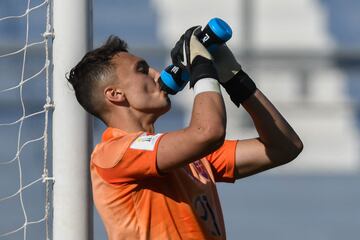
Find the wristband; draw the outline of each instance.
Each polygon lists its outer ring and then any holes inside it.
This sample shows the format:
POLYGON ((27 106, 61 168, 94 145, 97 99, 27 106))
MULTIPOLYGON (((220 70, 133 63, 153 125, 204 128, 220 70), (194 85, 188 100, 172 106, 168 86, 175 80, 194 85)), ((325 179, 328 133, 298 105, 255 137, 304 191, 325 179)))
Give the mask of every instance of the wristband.
POLYGON ((193 88, 195 96, 201 93, 206 92, 216 92, 220 94, 221 94, 220 87, 220 86, 217 80, 213 78, 204 78, 198 81, 197 81, 193 88))
POLYGON ((221 83, 229 95, 234 104, 238 107, 255 92, 257 88, 255 84, 251 78, 242 70, 241 70, 233 76, 230 80, 224 83, 221 83))

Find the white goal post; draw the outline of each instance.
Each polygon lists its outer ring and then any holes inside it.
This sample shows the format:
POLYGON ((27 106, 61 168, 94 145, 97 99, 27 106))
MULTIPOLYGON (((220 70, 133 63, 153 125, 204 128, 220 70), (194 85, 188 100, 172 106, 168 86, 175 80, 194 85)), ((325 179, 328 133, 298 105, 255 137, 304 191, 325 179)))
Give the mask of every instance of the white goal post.
POLYGON ((77 102, 75 98, 74 92, 65 78, 65 74, 83 57, 86 52, 92 48, 92 0, 57 0, 53 2, 53 23, 54 27, 53 60, 54 65, 53 74, 53 95, 55 108, 53 115, 53 172, 55 180, 54 191, 53 240, 91 240, 93 235, 92 224, 92 201, 89 180, 89 164, 90 152, 92 145, 92 121, 90 116, 81 107, 77 102))

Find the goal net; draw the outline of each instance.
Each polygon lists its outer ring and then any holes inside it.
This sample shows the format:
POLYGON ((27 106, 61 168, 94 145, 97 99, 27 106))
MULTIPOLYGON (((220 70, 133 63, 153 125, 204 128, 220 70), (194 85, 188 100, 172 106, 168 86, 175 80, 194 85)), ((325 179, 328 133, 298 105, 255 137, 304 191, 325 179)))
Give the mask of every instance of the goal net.
POLYGON ((0 145, 0 239, 29 240, 49 239, 51 234, 49 230, 52 183, 50 162, 48 160, 48 145, 49 119, 52 108, 49 86, 50 58, 49 51, 51 42, 50 1, 46 0, 2 0, 0 4, 0 145))

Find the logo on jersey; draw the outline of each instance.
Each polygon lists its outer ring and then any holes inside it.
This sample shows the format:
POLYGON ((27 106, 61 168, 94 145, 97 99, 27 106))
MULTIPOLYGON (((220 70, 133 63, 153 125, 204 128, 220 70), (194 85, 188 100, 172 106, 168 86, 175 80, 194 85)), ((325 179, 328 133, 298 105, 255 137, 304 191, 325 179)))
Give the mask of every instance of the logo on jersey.
POLYGON ((148 135, 145 133, 141 135, 136 139, 134 141, 130 146, 131 149, 147 150, 152 151, 154 150, 156 143, 159 138, 162 134, 150 135, 148 135))
POLYGON ((198 161, 193 162, 195 168, 200 175, 209 180, 210 178, 208 173, 205 167, 201 161, 200 160, 196 160, 198 161))

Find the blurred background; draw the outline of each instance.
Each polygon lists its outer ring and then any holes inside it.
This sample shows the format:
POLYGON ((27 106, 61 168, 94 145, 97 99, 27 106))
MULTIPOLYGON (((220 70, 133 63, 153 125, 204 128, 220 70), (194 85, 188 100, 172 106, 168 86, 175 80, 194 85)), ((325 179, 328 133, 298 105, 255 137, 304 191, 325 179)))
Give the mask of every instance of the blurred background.
MULTIPOLYGON (((228 239, 331 240, 360 238, 360 157, 359 153, 360 107, 360 18, 360 2, 356 0, 301 0, 297 1, 275 0, 229 0, 225 1, 205 0, 192 1, 150 0, 111 0, 105 1, 93 0, 94 47, 101 45, 111 33, 127 41, 131 51, 146 59, 150 65, 160 70, 170 63, 169 52, 180 35, 188 28, 194 25, 204 25, 213 17, 220 17, 229 23, 233 30, 233 36, 228 44, 234 52, 245 70, 252 76, 258 86, 274 103, 297 131, 303 140, 305 148, 298 158, 287 165, 238 181, 234 184, 218 184, 224 214, 228 239)), ((0 165, 0 198, 9 195, 18 189, 20 181, 26 182, 40 175, 43 168, 41 143, 35 143, 21 151, 22 174, 16 164, 0 165)), ((172 98, 172 110, 158 121, 156 127, 158 133, 181 128, 187 125, 192 105, 192 92, 185 90, 172 98)), ((235 108, 224 93, 227 107, 228 121, 227 139, 240 139, 258 136, 244 108, 235 108)), ((0 21, 0 55, 24 46, 26 20, 22 19, 0 21)), ((24 220, 19 200, 16 196, 10 201, 0 201, 0 234, 23 224, 24 220)), ((44 74, 40 74, 24 87, 23 92, 27 113, 40 111, 44 104, 44 74)), ((22 55, 0 58, 0 90, 16 85, 20 78, 22 55)), ((0 93, 0 123, 15 121, 21 114, 21 105, 19 101, 19 91, 0 93)), ((19 126, 0 126, 0 164, 15 156, 19 126)), ((36 219, 44 213, 44 200, 43 186, 39 184, 24 192, 24 199, 29 219, 36 219)), ((44 8, 40 8, 30 14, 30 41, 39 41, 44 30, 46 12, 44 8)), ((24 73, 28 76, 35 74, 44 63, 44 50, 35 46, 27 54, 27 66, 24 73)), ((41 135, 44 128, 43 117, 25 120, 22 130, 21 141, 41 135)), ((11 15, 21 15, 26 9, 26 1, 22 0, 0 1, 0 18, 11 15)), ((28 227, 28 239, 43 239, 44 224, 35 224, 28 227)), ((95 210, 94 221, 94 240, 107 239, 102 224, 95 210)), ((98 121, 94 123, 94 143, 98 142, 105 126, 98 121)), ((3 239, 22 239, 21 230, 18 235, 8 236, 3 239)), ((38 4, 42 1, 32 0, 31 4, 38 4)))

